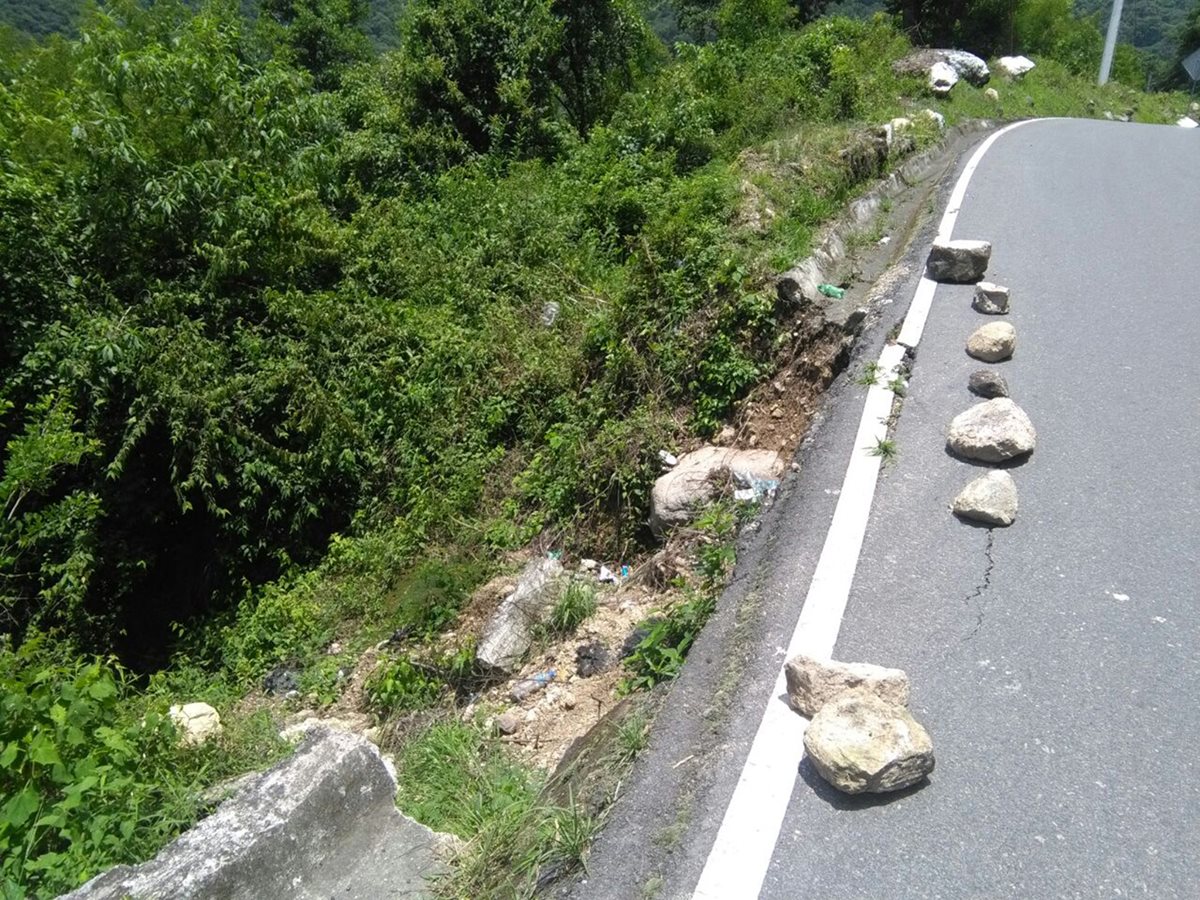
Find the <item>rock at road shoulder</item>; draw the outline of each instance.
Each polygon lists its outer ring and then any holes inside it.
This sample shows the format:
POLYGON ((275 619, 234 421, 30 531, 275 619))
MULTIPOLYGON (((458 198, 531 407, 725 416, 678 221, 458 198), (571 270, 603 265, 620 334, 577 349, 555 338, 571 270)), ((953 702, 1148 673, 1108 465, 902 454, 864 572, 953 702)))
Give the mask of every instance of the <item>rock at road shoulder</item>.
POLYGON ((784 462, 777 452, 759 449, 741 450, 711 446, 707 446, 682 456, 673 469, 657 479, 652 490, 650 524, 655 533, 660 535, 671 527, 689 522, 699 508, 716 498, 724 485, 728 483, 729 475, 721 472, 743 472, 752 479, 777 480, 783 472, 784 462))
POLYGON ((954 418, 948 431, 947 444, 953 452, 965 458, 987 462, 1001 462, 1027 454, 1035 448, 1036 432, 1027 414, 1009 398, 996 398, 977 404, 954 418))
POLYGON ((785 671, 789 700, 793 708, 803 716, 811 718, 825 705, 848 691, 859 689, 867 691, 887 702, 906 707, 909 697, 909 682, 906 673, 902 670, 869 664, 819 660, 805 655, 799 655, 786 662, 785 671))
POLYGON ((974 372, 970 375, 968 384, 969 390, 979 396, 989 399, 1011 396, 1006 379, 999 373, 993 370, 982 369, 974 372))
POLYGON ((1036 67, 1036 63, 1024 56, 1006 56, 998 59, 997 65, 1003 75, 1012 78, 1017 78, 1023 76, 1036 67))
POLYGON ((476 652, 476 659, 484 668, 509 674, 517 669, 533 642, 533 630, 550 611, 556 598, 554 589, 563 569, 557 560, 547 557, 530 562, 522 572, 514 591, 505 598, 485 625, 476 652))
POLYGON ((376 748, 363 738, 343 732, 322 730, 313 733, 292 757, 262 775, 146 863, 136 866, 119 866, 91 880, 62 900, 119 900, 131 896, 144 900, 199 900, 216 897, 238 900, 284 897, 306 900, 335 896, 347 900, 433 897, 427 881, 448 871, 441 857, 453 851, 458 839, 436 833, 398 812, 394 803, 396 783, 376 748))
POLYGON ((929 69, 928 82, 930 90, 937 96, 944 97, 949 94, 959 79, 957 72, 948 64, 944 62, 937 62, 929 69))
POLYGON ((989 315, 1007 315, 1010 309, 1010 293, 1008 288, 988 282, 979 282, 976 287, 972 305, 975 310, 981 313, 989 315))
POLYGON ((926 269, 928 277, 935 281, 947 283, 975 283, 982 279, 987 269, 992 250, 992 245, 988 241, 974 240, 962 240, 942 241, 933 242, 927 261, 926 269))
POLYGON ((952 49, 919 49, 893 63, 893 72, 902 75, 921 76, 926 75, 938 64, 944 64, 953 71, 957 78, 963 78, 975 87, 983 87, 990 80, 990 72, 985 60, 967 51, 952 49))
POLYGON ((826 705, 814 716, 805 733, 804 746, 809 758, 819 775, 837 789, 847 793, 881 793, 904 789, 920 782, 933 771, 935 762, 931 737, 904 706, 887 702, 866 691, 858 690, 844 694, 826 705))
POLYGON ((975 359, 992 363, 1009 359, 1015 350, 1016 334, 1014 327, 1006 322, 992 322, 979 328, 969 336, 966 347, 967 353, 975 359))
POLYGON ((1014 522, 1018 511, 1018 496, 1015 481, 1007 471, 993 470, 969 483, 953 501, 952 512, 963 518, 992 525, 1009 526, 1014 522))

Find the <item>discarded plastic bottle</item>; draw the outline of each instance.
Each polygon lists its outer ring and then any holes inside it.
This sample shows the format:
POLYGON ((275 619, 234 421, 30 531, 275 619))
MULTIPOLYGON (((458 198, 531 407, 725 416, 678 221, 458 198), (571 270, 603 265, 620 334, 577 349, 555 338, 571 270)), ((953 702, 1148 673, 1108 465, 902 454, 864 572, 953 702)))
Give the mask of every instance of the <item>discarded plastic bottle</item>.
POLYGON ((842 299, 845 293, 844 289, 831 284, 819 284, 818 291, 825 296, 834 299, 842 299))
POLYGON ((556 670, 552 669, 535 674, 529 678, 523 679, 515 683, 511 691, 512 698, 518 702, 522 701, 534 693, 543 689, 556 678, 556 670))

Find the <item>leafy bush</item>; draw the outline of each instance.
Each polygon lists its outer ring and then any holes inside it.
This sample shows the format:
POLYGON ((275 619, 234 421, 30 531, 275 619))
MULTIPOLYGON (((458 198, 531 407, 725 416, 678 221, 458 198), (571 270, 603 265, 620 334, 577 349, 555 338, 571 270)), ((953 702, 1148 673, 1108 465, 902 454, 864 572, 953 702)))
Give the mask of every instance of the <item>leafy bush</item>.
POLYGON ((30 638, 17 651, 0 645, 0 880, 5 896, 52 896, 71 889, 113 864, 136 862, 153 854, 163 843, 189 824, 194 816, 194 768, 182 764, 173 726, 161 711, 147 711, 143 720, 131 715, 127 706, 132 686, 123 670, 106 659, 73 658, 42 638, 30 638))
POLYGON ((382 663, 371 677, 365 687, 370 708, 379 713, 386 714, 423 709, 435 703, 445 688, 445 684, 425 667, 416 665, 409 659, 403 657, 382 663))

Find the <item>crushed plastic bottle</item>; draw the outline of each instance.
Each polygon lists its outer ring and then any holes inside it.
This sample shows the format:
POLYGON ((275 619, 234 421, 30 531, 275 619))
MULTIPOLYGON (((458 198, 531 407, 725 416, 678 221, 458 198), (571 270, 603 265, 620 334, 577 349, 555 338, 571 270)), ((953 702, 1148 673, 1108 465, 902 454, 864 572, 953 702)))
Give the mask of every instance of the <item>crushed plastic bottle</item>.
POLYGON ((834 299, 842 299, 846 293, 844 289, 831 284, 818 284, 818 292, 825 296, 834 299))
POLYGON ((556 670, 550 669, 519 681, 515 683, 510 692, 513 699, 518 702, 522 701, 531 695, 543 689, 556 679, 556 670))

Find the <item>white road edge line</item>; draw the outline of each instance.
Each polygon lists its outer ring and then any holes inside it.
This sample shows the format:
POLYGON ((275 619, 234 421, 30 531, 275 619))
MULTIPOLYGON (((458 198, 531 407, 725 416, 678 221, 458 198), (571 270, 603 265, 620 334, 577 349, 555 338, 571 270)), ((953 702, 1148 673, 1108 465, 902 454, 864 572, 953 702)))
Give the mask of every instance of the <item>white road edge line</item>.
MULTIPOLYGON (((800 653, 826 659, 831 658, 842 620, 866 530, 882 460, 870 452, 886 435, 894 394, 884 386, 894 376, 907 350, 919 344, 937 284, 922 276, 896 342, 885 346, 879 358, 879 376, 869 389, 832 521, 784 660, 800 653)), ((786 702, 786 681, 781 666, 743 769, 692 898, 698 900, 752 900, 760 895, 795 783, 803 753, 803 739, 808 721, 794 712, 786 702)), ((1003 135, 1036 119, 1009 125, 987 138, 974 153, 956 183, 939 226, 938 239, 950 238, 970 180, 987 150, 1003 135)))

